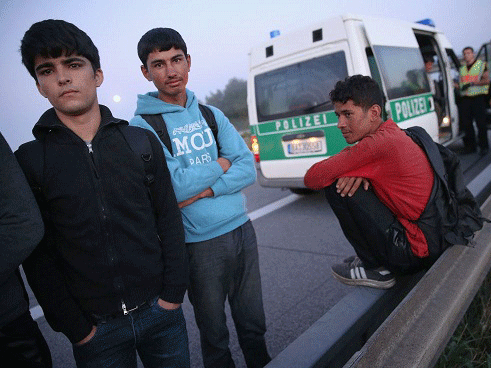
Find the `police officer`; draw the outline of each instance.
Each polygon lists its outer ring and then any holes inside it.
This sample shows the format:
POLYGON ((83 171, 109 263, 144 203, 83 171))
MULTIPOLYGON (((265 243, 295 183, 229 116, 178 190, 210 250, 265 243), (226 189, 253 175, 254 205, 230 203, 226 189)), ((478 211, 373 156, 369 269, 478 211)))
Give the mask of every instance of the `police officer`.
POLYGON ((460 75, 459 86, 462 98, 460 105, 460 110, 464 132, 464 146, 465 153, 475 152, 477 148, 473 123, 474 118, 478 129, 478 141, 480 152, 482 156, 488 153, 489 149, 489 144, 487 134, 487 128, 485 112, 486 108, 486 98, 490 82, 488 69, 486 63, 475 58, 473 47, 466 47, 462 50, 465 63, 460 69, 460 75))

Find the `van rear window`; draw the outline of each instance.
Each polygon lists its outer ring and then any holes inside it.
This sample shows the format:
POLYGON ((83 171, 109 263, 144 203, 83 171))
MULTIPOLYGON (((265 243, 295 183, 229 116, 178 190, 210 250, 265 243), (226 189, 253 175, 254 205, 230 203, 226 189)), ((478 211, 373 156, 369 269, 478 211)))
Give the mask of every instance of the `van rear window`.
POLYGON ((417 48, 392 47, 386 46, 373 46, 373 50, 387 91, 388 99, 395 99, 423 93, 430 92, 430 88, 424 67, 424 63, 422 58, 421 51, 417 48))
POLYGON ((255 76, 255 92, 258 122, 267 121, 294 116, 302 114, 319 112, 333 109, 328 93, 333 89, 336 82, 344 79, 348 76, 345 53, 341 51, 294 64, 255 76))

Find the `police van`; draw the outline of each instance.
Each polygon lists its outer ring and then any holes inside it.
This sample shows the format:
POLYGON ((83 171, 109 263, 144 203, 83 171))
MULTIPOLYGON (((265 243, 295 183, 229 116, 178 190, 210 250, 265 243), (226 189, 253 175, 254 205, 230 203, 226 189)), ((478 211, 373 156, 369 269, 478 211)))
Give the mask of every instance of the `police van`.
POLYGON ((337 119, 328 94, 338 81, 355 74, 369 75, 379 83, 386 98, 385 117, 390 117, 402 128, 418 125, 424 127, 435 141, 446 145, 459 137, 459 129, 454 82, 458 80, 460 63, 446 37, 428 20, 414 23, 390 19, 381 19, 363 16, 346 15, 336 17, 310 26, 293 33, 278 36, 252 49, 249 55, 248 95, 247 99, 253 151, 255 155, 259 182, 262 186, 288 188, 297 193, 305 191, 303 178, 307 170, 315 163, 337 153, 345 147, 346 143, 337 127, 337 119), (429 67, 425 68, 425 60, 434 62, 429 67))

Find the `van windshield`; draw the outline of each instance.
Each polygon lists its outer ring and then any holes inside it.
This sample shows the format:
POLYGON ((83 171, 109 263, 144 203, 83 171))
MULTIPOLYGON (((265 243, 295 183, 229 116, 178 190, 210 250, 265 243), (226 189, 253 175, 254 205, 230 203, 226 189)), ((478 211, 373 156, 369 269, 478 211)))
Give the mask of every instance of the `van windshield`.
POLYGON ((329 98, 329 93, 334 87, 337 81, 345 79, 348 75, 345 54, 342 50, 334 53, 315 58, 260 74, 255 77, 255 92, 258 122, 268 121, 276 119, 329 110, 334 109, 329 98))

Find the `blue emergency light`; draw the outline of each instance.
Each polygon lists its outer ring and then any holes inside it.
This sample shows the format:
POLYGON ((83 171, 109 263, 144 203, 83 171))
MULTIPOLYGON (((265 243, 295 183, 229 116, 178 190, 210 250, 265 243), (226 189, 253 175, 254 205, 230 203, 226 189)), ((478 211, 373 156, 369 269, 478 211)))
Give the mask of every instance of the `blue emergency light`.
POLYGON ((417 23, 430 26, 433 27, 435 27, 435 24, 433 20, 429 18, 428 18, 415 22, 417 23))
POLYGON ((278 30, 274 30, 270 32, 270 38, 274 38, 279 36, 280 35, 280 31, 278 30))

